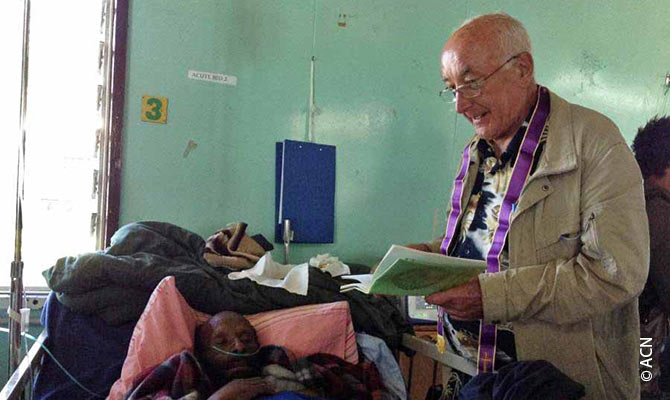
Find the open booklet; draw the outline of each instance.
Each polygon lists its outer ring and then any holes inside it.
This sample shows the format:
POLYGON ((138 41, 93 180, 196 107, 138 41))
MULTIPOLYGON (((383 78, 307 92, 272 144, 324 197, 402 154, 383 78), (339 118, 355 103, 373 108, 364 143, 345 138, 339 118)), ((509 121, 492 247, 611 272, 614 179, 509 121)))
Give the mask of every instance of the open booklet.
POLYGON ((464 284, 486 270, 486 263, 481 260, 471 260, 420 251, 397 245, 392 245, 380 263, 374 274, 360 275, 346 275, 341 278, 356 280, 356 283, 341 285, 341 292, 352 290, 358 290, 365 293, 395 295, 424 296, 464 284))

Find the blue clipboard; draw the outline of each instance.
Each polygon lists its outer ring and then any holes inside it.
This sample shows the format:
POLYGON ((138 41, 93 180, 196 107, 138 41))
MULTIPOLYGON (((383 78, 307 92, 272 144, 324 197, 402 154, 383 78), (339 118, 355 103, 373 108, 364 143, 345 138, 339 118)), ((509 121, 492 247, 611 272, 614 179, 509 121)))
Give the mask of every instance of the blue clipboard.
POLYGON ((334 243, 334 219, 336 151, 335 146, 300 141, 286 140, 276 143, 276 173, 275 242, 282 242, 283 226, 283 220, 289 219, 294 233, 292 243, 334 243))

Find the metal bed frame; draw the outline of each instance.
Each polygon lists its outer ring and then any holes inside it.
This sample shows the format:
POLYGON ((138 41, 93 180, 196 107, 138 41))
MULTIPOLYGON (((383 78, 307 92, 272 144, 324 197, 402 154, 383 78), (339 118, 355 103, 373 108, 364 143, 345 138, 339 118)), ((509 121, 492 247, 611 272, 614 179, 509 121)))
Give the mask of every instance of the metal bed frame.
POLYGON ((468 375, 473 376, 477 374, 476 365, 468 360, 452 352, 448 351, 441 353, 437 350, 435 343, 409 334, 403 334, 402 346, 416 352, 414 356, 409 356, 409 362, 408 375, 406 383, 408 399, 411 399, 414 357, 419 356, 425 357, 433 361, 433 380, 432 385, 436 384, 436 371, 438 363, 441 367, 441 382, 444 386, 449 380, 453 370, 459 371, 468 375))
POLYGON ((45 352, 42 346, 46 340, 47 334, 45 330, 41 333, 26 355, 12 374, 4 387, 0 393, 0 400, 16 400, 24 398, 26 391, 32 390, 31 384, 32 380, 36 373, 42 356, 45 352))

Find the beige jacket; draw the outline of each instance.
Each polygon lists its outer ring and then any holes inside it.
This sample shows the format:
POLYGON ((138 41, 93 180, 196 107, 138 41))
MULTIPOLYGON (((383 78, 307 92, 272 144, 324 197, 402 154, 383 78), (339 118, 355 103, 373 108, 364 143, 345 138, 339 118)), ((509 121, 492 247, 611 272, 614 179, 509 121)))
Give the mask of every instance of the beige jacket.
MULTIPOLYGON (((573 379, 585 385, 588 399, 599 400, 610 399, 639 400, 640 380, 638 369, 640 337, 637 297, 643 289, 648 274, 649 254, 648 227, 641 174, 629 148, 614 123, 600 113, 569 103, 551 92, 551 107, 546 145, 536 170, 524 187, 508 236, 510 269, 499 273, 480 274, 485 322, 512 322, 519 360, 546 359, 573 379)), ((478 167, 478 155, 474 138, 471 143, 471 162, 463 193, 471 192, 478 167)), ((439 240, 429 244, 433 251, 439 252, 439 240)), ((466 206, 469 196, 463 196, 462 210, 466 206)))

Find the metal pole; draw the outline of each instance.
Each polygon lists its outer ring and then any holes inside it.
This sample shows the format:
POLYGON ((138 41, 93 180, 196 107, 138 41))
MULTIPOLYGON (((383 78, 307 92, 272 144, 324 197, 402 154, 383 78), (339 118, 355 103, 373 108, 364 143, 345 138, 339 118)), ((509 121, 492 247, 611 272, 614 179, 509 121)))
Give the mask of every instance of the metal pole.
MULTIPOLYGON (((21 255, 22 237, 22 202, 24 187, 25 155, 25 126, 27 99, 28 75, 29 38, 30 0, 24 0, 23 37, 23 55, 22 64, 20 120, 19 132, 20 136, 18 151, 17 170, 16 201, 15 234, 15 245, 14 260, 11 265, 10 314, 15 316, 20 315, 20 308, 22 308, 23 292, 22 278, 23 274, 23 264, 21 255)), ((9 376, 13 373, 19 365, 21 324, 19 320, 9 317, 9 376)))
POLYGON ((315 74, 315 57, 312 55, 310 65, 310 83, 309 104, 308 127, 308 142, 314 142, 314 132, 313 134, 314 126, 315 105, 314 96, 315 74))
POLYGON ((104 249, 107 244, 108 235, 107 228, 108 225, 106 221, 108 213, 109 174, 110 156, 109 151, 110 147, 112 98, 108 95, 112 90, 112 69, 114 49, 114 40, 112 34, 116 12, 115 11, 115 0, 106 0, 104 7, 105 22, 104 31, 105 38, 104 59, 102 68, 103 78, 103 84, 107 98, 103 103, 102 124, 102 133, 99 139, 100 143, 99 153, 98 198, 97 206, 98 214, 97 218, 96 249, 104 249))
POLYGON ((291 223, 289 219, 284 220, 283 230, 284 252, 284 264, 289 264, 290 262, 289 251, 290 253, 290 248, 289 248, 291 240, 293 240, 293 232, 291 229, 291 223))

